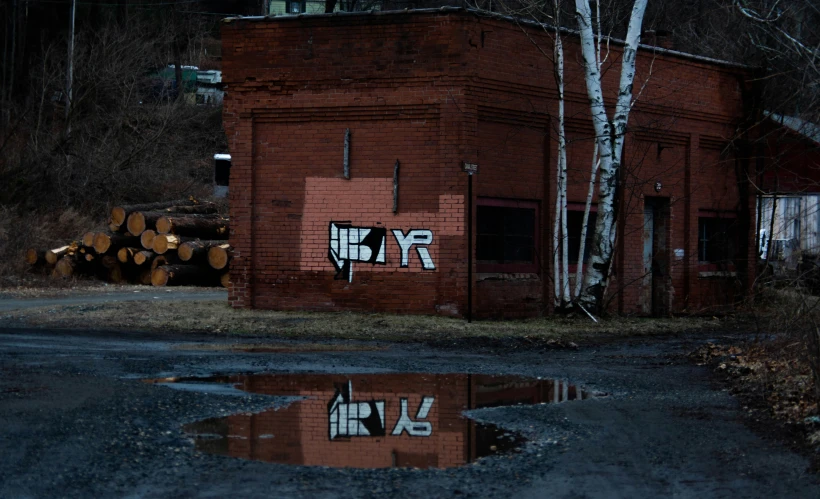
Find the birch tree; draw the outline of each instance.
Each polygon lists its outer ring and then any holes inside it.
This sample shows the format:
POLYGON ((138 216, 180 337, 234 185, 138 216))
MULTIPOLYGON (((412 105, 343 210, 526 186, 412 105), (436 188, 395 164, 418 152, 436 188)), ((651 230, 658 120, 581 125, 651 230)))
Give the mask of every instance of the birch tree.
MULTIPOLYGON (((567 208, 567 146, 565 124, 564 69, 564 52, 560 29, 555 31, 554 50, 554 74, 558 96, 558 157, 556 191, 556 199, 554 215, 553 238, 553 256, 554 306, 559 309, 565 309, 571 306, 569 279, 567 208)), ((554 0, 554 18, 556 26, 560 26, 560 0, 554 0)))
POLYGON ((629 114, 632 106, 632 92, 636 66, 637 52, 647 0, 635 0, 631 13, 627 35, 624 43, 617 99, 613 116, 608 117, 602 87, 602 72, 596 57, 596 38, 593 27, 591 10, 587 0, 576 0, 576 16, 579 28, 585 80, 600 159, 599 169, 597 222, 593 236, 593 246, 590 264, 586 269, 583 285, 578 301, 580 305, 597 311, 601 305, 604 291, 606 287, 614 250, 616 233, 616 212, 615 202, 618 185, 618 177, 629 114))

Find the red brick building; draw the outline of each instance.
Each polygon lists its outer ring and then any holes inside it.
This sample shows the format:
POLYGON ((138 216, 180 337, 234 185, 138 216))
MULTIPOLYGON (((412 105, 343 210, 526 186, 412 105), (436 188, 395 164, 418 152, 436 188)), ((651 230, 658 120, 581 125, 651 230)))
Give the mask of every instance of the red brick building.
MULTIPOLYGON (((553 35, 541 27, 458 9, 231 19, 223 25, 223 78, 226 88, 224 121, 233 160, 230 198, 234 254, 230 300, 234 307, 323 310, 369 310, 466 316, 468 309, 468 267, 472 253, 472 313, 474 317, 520 317, 549 313, 552 306, 551 258, 555 179, 557 97, 550 58, 553 35), (471 189, 463 165, 478 165, 471 189)), ((735 296, 754 273, 754 197, 746 181, 753 163, 742 131, 754 101, 745 67, 651 47, 641 48, 620 185, 617 247, 608 298, 609 309, 623 313, 654 314, 699 310, 735 296)), ((570 236, 579 232, 593 150, 592 129, 578 43, 572 34, 565 34, 569 163, 570 236)), ((615 103, 621 46, 611 44, 604 84, 609 102, 615 103)), ((570 237, 570 249, 579 245, 578 237, 570 237)))

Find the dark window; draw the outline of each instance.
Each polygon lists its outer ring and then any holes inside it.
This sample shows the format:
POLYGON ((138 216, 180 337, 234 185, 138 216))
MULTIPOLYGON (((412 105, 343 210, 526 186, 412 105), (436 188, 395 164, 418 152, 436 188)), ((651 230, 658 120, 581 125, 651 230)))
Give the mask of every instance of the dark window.
POLYGON ((537 247, 536 242, 537 207, 536 203, 494 200, 485 200, 477 205, 477 225, 476 256, 482 271, 495 272, 536 272, 537 247))
MULTIPOLYGON (((578 254, 580 247, 582 224, 584 211, 568 210, 567 215, 568 247, 568 255, 569 263, 573 265, 578 264, 578 254)), ((593 211, 589 213, 588 224, 585 242, 584 261, 585 264, 589 262, 591 251, 592 253, 594 231, 597 219, 597 213, 593 211)))
POLYGON ((736 218, 699 217, 698 222, 698 260, 702 263, 729 263, 735 258, 737 249, 737 229, 736 218))

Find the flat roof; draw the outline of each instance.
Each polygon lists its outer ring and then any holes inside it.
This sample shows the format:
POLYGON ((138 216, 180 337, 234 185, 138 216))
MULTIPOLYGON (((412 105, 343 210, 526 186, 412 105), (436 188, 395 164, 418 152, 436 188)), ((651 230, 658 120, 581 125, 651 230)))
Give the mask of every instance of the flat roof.
MULTIPOLYGON (((411 9, 382 11, 378 10, 347 12, 290 14, 270 16, 244 16, 223 18, 222 22, 229 23, 235 21, 260 21, 275 22, 329 18, 376 16, 388 16, 414 14, 454 13, 465 13, 477 16, 501 20, 520 25, 525 25, 553 31, 557 30, 555 26, 549 24, 477 9, 447 6, 436 8, 411 9)), ((652 45, 640 44, 638 48, 661 54, 687 59, 710 64, 741 69, 753 69, 753 67, 745 64, 702 56, 676 50, 668 49, 652 45)), ((560 28, 561 32, 578 36, 579 31, 566 28, 560 28)), ((623 45, 625 40, 615 38, 608 38, 608 42, 623 45)))

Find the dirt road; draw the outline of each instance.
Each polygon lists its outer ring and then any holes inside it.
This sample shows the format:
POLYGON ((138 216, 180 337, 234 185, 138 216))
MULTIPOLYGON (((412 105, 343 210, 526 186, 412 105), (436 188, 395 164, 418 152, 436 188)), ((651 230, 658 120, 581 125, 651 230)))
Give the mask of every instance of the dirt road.
MULTIPOLYGON (((818 477, 807 473, 807 461, 781 444, 753 432, 742 421, 743 407, 713 383, 707 369, 691 365, 680 355, 708 338, 615 344, 595 349, 526 351, 478 349, 471 351, 402 345, 337 342, 347 351, 299 351, 299 342, 280 340, 284 353, 241 353, 201 345, 227 341, 219 338, 109 332, 50 331, 5 328, 0 335, 0 497, 226 497, 670 497, 819 497, 818 477), (367 376, 427 373, 437 379, 464 379, 457 373, 512 374, 576 382, 604 397, 558 403, 493 407, 467 411, 471 417, 497 425, 527 439, 517 452, 494 454, 463 466, 446 469, 361 469, 286 465, 214 454, 236 454, 249 438, 231 427, 255 420, 251 413, 292 403, 293 399, 231 389, 172 390, 167 386, 147 384, 142 379, 266 372, 311 380, 325 372, 349 383, 354 394, 369 382, 367 376), (207 418, 239 414, 216 422, 232 435, 223 449, 210 449, 197 443, 183 425, 207 418), (358 345, 368 350, 350 351, 358 345)), ((388 434, 382 437, 389 445, 433 441, 444 429, 441 415, 425 438, 423 425, 415 428, 419 436, 389 436, 395 420, 387 417, 388 434)), ((308 461, 307 422, 300 436, 287 444, 304 462, 308 461)), ((364 436, 320 442, 328 452, 342 452, 364 436)), ((410 392, 410 418, 424 419, 416 394, 410 392)), ((259 434, 275 443, 285 428, 274 427, 259 434)), ((443 394, 437 391, 431 414, 448 403, 443 394)), ((303 414, 294 420, 298 427, 307 412, 288 408, 279 414, 303 414)), ((423 451, 441 460, 446 446, 423 451)), ((327 441, 327 418, 319 422, 323 439, 327 441)), ((393 459, 413 459, 393 450, 393 459)), ((452 442, 460 452, 466 444, 457 439, 452 442)), ((252 447, 244 457, 254 457, 252 447)))

